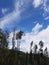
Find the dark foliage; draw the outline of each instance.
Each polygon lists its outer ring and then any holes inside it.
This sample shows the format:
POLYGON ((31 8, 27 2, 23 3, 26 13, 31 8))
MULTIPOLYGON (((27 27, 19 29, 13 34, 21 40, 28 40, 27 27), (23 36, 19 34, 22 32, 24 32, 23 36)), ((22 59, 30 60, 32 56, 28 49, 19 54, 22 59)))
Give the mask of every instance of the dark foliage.
POLYGON ((20 30, 16 35, 16 39, 21 39, 22 35, 23 35, 23 31, 20 30))
POLYGON ((3 48, 7 48, 8 47, 8 43, 7 38, 8 38, 6 33, 2 33, 4 32, 0 29, 0 47, 3 48))
POLYGON ((18 51, 11 50, 5 49, 1 49, 0 47, 0 65, 49 65, 49 58, 45 56, 42 54, 32 54, 30 51, 30 54, 26 53, 26 54, 22 52, 18 51), (31 58, 31 56, 32 56, 32 57, 31 58))

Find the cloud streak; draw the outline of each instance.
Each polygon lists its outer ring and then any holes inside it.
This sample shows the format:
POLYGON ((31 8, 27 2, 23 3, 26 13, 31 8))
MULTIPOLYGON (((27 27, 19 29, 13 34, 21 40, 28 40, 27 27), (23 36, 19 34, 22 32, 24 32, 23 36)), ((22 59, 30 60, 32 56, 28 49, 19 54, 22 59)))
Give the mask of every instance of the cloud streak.
POLYGON ((43 11, 43 16, 45 20, 45 17, 49 16, 49 3, 48 5, 49 0, 33 0, 33 7, 36 8, 40 7, 43 11))
POLYGON ((26 0, 17 0, 19 1, 15 0, 14 4, 14 8, 12 12, 5 15, 5 14, 7 11, 6 7, 4 10, 2 7, 2 12, 4 15, 4 17, 0 18, 0 28, 4 29, 5 28, 12 25, 12 23, 18 22, 19 22, 21 18, 21 14, 30 4, 32 0, 24 1, 26 0), (16 22, 14 22, 14 21, 15 21, 16 22))
MULTIPOLYGON (((4 29, 5 28, 12 25, 12 23, 16 23, 14 21, 18 22, 19 21, 21 17, 20 14, 22 11, 22 9, 20 9, 20 5, 21 5, 19 1, 18 0, 15 4, 14 2, 14 10, 10 13, 9 13, 3 17, 1 18, 0 19, 0 28, 4 29)), ((2 13, 5 13, 7 11, 4 9, 2 9, 2 13)))

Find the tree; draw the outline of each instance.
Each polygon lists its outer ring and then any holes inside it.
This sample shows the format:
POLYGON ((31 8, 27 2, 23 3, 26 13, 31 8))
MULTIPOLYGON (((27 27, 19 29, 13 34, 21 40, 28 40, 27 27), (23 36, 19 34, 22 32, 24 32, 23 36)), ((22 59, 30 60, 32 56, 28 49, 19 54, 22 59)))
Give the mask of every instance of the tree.
POLYGON ((3 48, 7 48, 8 46, 7 37, 6 33, 4 33, 0 28, 0 47, 3 48))
POLYGON ((47 46, 44 51, 44 55, 47 56, 48 56, 48 53, 47 46))
POLYGON ((28 65, 28 51, 26 54, 26 60, 25 65, 28 65))
POLYGON ((31 65, 32 65, 32 49, 33 41, 31 41, 30 46, 30 52, 29 61, 31 65))
POLYGON ((40 41, 39 44, 40 46, 39 53, 42 53, 43 55, 43 48, 42 50, 43 46, 43 43, 44 45, 43 41, 40 41))
POLYGON ((7 43, 6 47, 8 48, 9 38, 9 33, 7 29, 5 32, 5 34, 7 43))
POLYGON ((20 31, 16 33, 16 37, 17 43, 17 50, 20 50, 20 41, 22 37, 23 33, 24 32, 20 30, 20 31))
POLYGON ((42 40, 39 42, 40 48, 43 48, 43 44, 44 44, 42 40))
POLYGON ((30 46, 30 51, 31 53, 33 42, 34 41, 31 41, 30 46))
POLYGON ((12 44, 12 49, 15 49, 15 29, 14 27, 13 33, 12 44))
POLYGON ((34 50, 35 55, 37 52, 37 48, 38 48, 36 44, 35 43, 34 50))

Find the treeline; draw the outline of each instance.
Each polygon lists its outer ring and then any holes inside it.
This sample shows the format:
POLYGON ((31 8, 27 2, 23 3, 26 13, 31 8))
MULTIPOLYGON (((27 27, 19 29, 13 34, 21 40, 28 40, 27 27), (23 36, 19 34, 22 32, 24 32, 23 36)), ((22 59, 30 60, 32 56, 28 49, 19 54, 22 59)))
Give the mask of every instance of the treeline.
MULTIPOLYGON (((48 51, 47 46, 43 51, 44 43, 41 39, 41 41, 39 41, 39 45, 40 48, 38 50, 38 45, 36 44, 35 43, 33 50, 34 48, 33 53, 36 54, 43 54, 43 55, 48 57, 48 51)), ((30 45, 30 53, 32 53, 32 52, 33 40, 30 45)))
POLYGON ((8 45, 9 45, 9 33, 7 31, 6 32, 4 32, 0 29, 0 65, 49 65, 49 57, 48 57, 48 50, 47 47, 43 50, 43 47, 44 47, 44 42, 41 40, 41 41, 39 41, 39 46, 41 47, 38 49, 38 45, 36 44, 34 45, 34 48, 32 49, 33 46, 33 41, 31 41, 31 43, 30 43, 30 53, 23 53, 23 52, 20 52, 20 42, 19 42, 21 39, 23 34, 23 31, 20 30, 19 32, 16 33, 15 31, 15 29, 13 30, 13 37, 12 37, 12 49, 10 50, 8 49, 8 45), (15 47, 15 39, 17 40, 17 47, 15 47), (33 50, 34 50, 34 51, 33 50), (33 51, 33 52, 32 52, 33 51))
POLYGON ((49 57, 47 57, 42 54, 35 54, 31 53, 27 54, 29 53, 24 53, 20 51, 11 50, 5 49, 0 48, 0 65, 49 65, 49 57))

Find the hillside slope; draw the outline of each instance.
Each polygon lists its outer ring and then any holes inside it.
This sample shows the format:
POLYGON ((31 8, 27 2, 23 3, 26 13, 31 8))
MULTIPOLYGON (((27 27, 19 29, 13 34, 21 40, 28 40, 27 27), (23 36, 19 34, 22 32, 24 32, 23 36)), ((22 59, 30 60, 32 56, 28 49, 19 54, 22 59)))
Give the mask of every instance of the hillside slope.
POLYGON ((30 54, 26 53, 26 54, 20 51, 9 50, 7 49, 1 49, 0 47, 0 65, 49 65, 49 58, 44 56, 41 54, 30 54))

